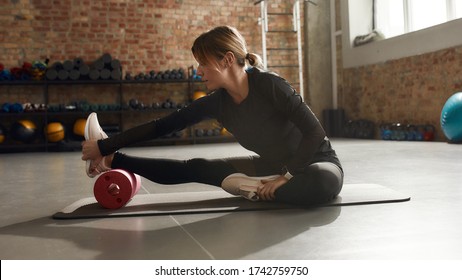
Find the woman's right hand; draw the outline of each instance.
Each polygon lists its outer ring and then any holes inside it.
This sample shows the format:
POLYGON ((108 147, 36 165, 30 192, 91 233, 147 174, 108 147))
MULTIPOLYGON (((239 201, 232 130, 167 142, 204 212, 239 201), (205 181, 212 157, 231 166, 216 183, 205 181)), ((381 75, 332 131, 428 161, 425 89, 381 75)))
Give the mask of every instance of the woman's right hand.
POLYGON ((88 140, 82 142, 82 160, 92 160, 95 166, 99 164, 103 158, 99 149, 99 147, 97 143, 97 140, 88 140))

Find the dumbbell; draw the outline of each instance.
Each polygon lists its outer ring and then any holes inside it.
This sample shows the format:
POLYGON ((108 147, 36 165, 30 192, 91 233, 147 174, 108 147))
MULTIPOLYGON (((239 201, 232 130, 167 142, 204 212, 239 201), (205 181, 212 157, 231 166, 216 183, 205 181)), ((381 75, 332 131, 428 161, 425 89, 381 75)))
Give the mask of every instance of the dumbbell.
POLYGON ((131 74, 132 73, 126 73, 125 78, 125 80, 133 80, 133 78, 131 74))
POLYGON ((141 186, 141 177, 138 175, 122 169, 113 169, 100 175, 95 182, 93 190, 95 198, 100 205, 108 209, 118 209, 126 205, 138 192, 141 186))
POLYGON ((166 101, 162 103, 162 108, 167 109, 173 108, 172 107, 172 103, 168 100, 166 100, 166 101))
POLYGON ((202 137, 206 134, 205 133, 204 129, 197 128, 196 130, 195 128, 195 135, 198 137, 202 137))
POLYGON ((151 108, 157 110, 155 109, 159 109, 162 108, 162 104, 158 102, 153 102, 151 106, 151 108))
POLYGON ((432 125, 426 125, 425 127, 424 140, 427 141, 433 141, 435 136, 435 127, 432 125))
POLYGON ((417 130, 415 126, 416 125, 409 124, 407 127, 407 140, 410 141, 415 141, 416 139, 417 130))
POLYGON ((134 98, 131 98, 128 103, 129 107, 136 110, 137 109, 139 108, 139 103, 138 99, 134 98))
POLYGON ((214 136, 214 130, 212 129, 208 129, 206 130, 205 131, 205 135, 209 137, 214 136))

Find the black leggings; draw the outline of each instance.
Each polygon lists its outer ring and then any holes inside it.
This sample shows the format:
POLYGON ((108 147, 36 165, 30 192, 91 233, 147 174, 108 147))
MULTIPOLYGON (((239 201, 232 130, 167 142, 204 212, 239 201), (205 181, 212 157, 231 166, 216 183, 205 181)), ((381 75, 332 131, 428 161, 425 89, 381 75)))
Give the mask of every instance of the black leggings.
MULTIPOLYGON (((154 182, 162 184, 177 184, 194 182, 212 185, 220 187, 223 180, 232 173, 243 173, 249 176, 265 176, 279 174, 281 169, 275 168, 257 156, 242 157, 219 159, 206 159, 198 158, 187 160, 177 160, 135 157, 116 152, 111 167, 123 169, 137 174, 154 182)), ((329 162, 318 162, 307 166, 304 172, 296 175, 275 192, 276 201, 286 203, 309 206, 324 203, 334 198, 340 193, 343 183, 343 171, 336 165, 329 162)))

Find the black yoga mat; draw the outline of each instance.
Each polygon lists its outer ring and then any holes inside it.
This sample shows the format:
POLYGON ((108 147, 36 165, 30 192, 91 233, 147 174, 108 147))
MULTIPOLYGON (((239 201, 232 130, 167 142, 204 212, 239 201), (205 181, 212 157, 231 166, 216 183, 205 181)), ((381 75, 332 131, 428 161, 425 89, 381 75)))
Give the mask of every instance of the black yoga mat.
MULTIPOLYGON (((298 206, 269 202, 253 202, 240 197, 233 196, 221 190, 216 191, 149 194, 138 194, 125 206, 116 210, 112 210, 106 209, 100 206, 93 197, 85 198, 77 201, 58 212, 53 215, 53 219, 72 219, 95 218, 159 215, 167 215, 243 211, 255 211, 298 208, 303 208, 298 206)), ((376 184, 345 184, 339 196, 334 200, 326 204, 316 206, 319 207, 355 205, 400 202, 409 201, 410 197, 392 189, 376 184)))

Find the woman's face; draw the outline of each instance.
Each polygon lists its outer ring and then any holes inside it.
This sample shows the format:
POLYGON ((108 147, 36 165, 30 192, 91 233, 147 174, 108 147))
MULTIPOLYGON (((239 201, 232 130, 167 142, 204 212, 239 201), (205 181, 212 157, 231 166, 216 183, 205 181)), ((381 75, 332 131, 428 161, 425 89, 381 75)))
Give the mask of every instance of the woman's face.
POLYGON ((215 90, 222 87, 224 78, 222 70, 223 69, 222 62, 223 61, 219 61, 216 63, 199 64, 197 68, 197 75, 201 76, 202 80, 205 84, 208 90, 215 90))

